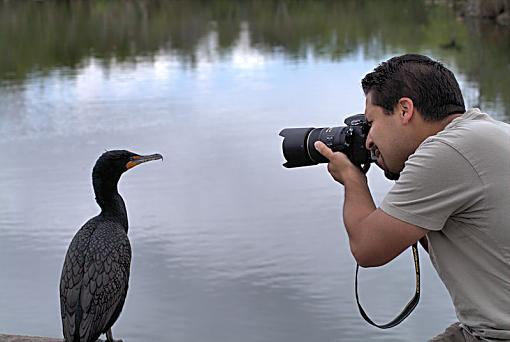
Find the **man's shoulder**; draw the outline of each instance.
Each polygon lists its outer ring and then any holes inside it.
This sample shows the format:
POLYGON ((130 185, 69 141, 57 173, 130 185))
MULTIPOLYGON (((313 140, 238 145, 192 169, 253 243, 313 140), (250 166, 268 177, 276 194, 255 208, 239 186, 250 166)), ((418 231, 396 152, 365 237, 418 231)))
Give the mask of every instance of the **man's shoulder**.
POLYGON ((494 119, 487 114, 482 112, 478 109, 474 108, 469 110, 465 113, 452 121, 444 129, 428 139, 434 141, 441 141, 453 146, 459 145, 472 144, 476 145, 480 142, 498 144, 503 137, 510 137, 510 125, 494 119))
POLYGON ((492 119, 489 115, 483 113, 477 109, 473 109, 468 111, 463 115, 455 119, 442 130, 435 135, 429 137, 421 144, 415 153, 431 153, 435 158, 444 153, 449 154, 451 148, 473 165, 493 165, 501 159, 493 151, 499 151, 504 154, 510 154, 510 144, 508 144, 510 137, 510 125, 500 121, 492 119))

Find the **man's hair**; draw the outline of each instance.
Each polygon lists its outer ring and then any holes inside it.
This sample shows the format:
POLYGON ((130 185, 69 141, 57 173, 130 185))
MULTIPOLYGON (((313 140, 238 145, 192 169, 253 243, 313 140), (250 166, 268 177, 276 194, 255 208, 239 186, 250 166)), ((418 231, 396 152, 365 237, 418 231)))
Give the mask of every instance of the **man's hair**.
POLYGON ((373 72, 366 75, 361 82, 363 90, 366 96, 370 91, 372 98, 372 104, 382 107, 385 113, 391 115, 400 98, 407 97, 411 99, 415 107, 426 121, 439 121, 451 114, 466 112, 464 102, 459 85, 453 73, 440 63, 422 55, 414 54, 408 54, 394 57, 376 67, 373 72))

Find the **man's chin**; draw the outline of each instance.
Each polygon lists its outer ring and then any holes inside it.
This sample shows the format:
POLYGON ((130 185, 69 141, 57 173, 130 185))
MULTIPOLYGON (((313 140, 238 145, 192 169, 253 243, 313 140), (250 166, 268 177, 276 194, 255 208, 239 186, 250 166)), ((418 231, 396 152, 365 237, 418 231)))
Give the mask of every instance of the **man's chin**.
POLYGON ((385 170, 384 171, 385 177, 390 180, 391 180, 395 181, 399 179, 400 175, 400 173, 395 173, 385 170))
POLYGON ((384 171, 384 173, 385 177, 390 180, 398 180, 400 176, 400 171, 399 173, 395 173, 388 170, 386 168, 384 164, 384 161, 379 161, 375 163, 384 171))

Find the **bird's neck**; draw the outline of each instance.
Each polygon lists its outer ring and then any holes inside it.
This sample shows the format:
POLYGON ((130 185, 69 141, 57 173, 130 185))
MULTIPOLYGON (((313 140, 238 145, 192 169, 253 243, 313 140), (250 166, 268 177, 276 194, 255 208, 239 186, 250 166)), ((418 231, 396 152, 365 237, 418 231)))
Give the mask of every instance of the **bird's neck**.
POLYGON ((122 225, 127 233, 128 229, 128 221, 126 207, 123 199, 117 189, 117 182, 96 180, 93 181, 96 200, 101 209, 101 216, 114 220, 122 225))

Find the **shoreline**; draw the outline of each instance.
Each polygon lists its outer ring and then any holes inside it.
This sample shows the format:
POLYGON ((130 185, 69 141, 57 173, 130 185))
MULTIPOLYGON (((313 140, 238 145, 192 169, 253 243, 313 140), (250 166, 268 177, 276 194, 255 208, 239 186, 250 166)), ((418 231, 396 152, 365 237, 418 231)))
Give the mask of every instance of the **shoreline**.
POLYGON ((0 342, 63 342, 63 339, 50 338, 46 337, 36 336, 12 335, 10 334, 1 334, 0 332, 0 342))

